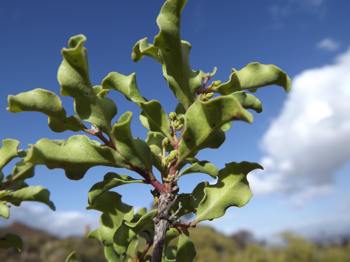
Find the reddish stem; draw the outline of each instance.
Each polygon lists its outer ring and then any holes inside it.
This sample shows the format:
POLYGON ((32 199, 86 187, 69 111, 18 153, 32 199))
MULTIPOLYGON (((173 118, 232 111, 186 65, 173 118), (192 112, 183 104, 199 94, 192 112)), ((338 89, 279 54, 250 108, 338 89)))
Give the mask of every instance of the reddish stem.
MULTIPOLYGON (((130 168, 139 174, 144 178, 146 183, 151 184, 156 190, 160 192, 164 192, 166 191, 166 187, 155 178, 152 173, 147 173, 144 171, 136 167, 129 163, 130 167, 130 168)), ((115 150, 120 154, 117 149, 110 135, 108 133, 108 138, 106 138, 102 131, 98 130, 85 129, 84 131, 99 138, 105 145, 110 147, 115 150)))

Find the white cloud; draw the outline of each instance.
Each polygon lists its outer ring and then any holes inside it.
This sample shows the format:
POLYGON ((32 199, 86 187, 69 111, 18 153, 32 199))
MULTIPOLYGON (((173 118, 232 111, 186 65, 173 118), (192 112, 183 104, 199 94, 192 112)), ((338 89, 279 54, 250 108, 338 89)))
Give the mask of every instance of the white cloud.
POLYGON ((33 227, 38 228, 59 236, 64 237, 72 235, 83 235, 85 231, 86 226, 89 226, 90 228, 94 228, 98 227, 98 214, 91 212, 69 211, 53 211, 48 208, 47 207, 37 203, 24 203, 19 207, 11 207, 11 212, 10 219, 5 221, 3 220, 1 221, 3 225, 9 224, 15 221, 21 222, 33 227))
POLYGON ((331 38, 326 38, 322 40, 317 44, 317 46, 318 48, 323 50, 330 51, 335 51, 339 49, 340 45, 339 43, 331 38))
POLYGON ((261 162, 266 167, 262 174, 257 174, 250 177, 253 189, 257 193, 284 192, 291 196, 294 201, 299 204, 315 196, 329 193, 332 189, 336 171, 346 164, 350 162, 350 75, 349 71, 350 65, 350 49, 337 58, 334 64, 304 71, 295 77, 292 90, 280 114, 272 123, 263 137, 261 143, 264 154, 261 162))

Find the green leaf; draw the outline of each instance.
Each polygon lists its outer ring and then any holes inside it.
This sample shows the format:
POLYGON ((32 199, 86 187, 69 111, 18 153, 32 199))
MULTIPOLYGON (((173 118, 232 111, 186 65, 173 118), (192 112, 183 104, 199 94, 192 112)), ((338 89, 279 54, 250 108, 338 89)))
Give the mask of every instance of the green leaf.
POLYGON ((89 197, 89 203, 91 204, 102 194, 110 189, 123 185, 127 184, 138 183, 143 183, 145 182, 141 179, 135 179, 129 176, 125 175, 121 175, 111 172, 109 172, 104 176, 104 180, 95 184, 90 190, 88 195, 89 197))
POLYGON ((133 229, 136 233, 139 233, 140 231, 150 227, 152 228, 154 224, 153 219, 156 215, 157 214, 157 210, 155 209, 153 209, 139 218, 138 220, 134 222, 130 222, 126 221, 125 223, 128 227, 133 229))
POLYGON ((18 152, 19 142, 18 140, 10 139, 5 139, 3 140, 2 141, 2 146, 0 149, 0 170, 14 158, 18 156, 18 152))
POLYGON ((192 164, 187 168, 182 171, 181 171, 179 176, 181 176, 192 173, 202 173, 207 174, 214 178, 218 175, 218 170, 216 166, 210 162, 208 161, 199 161, 192 164))
POLYGON ((85 127, 84 125, 77 116, 71 116, 60 119, 62 118, 49 117, 48 120, 48 125, 52 131, 57 132, 63 132, 67 130, 75 131, 79 131, 85 129, 85 127))
POLYGON ((24 180, 30 178, 34 176, 34 166, 32 163, 24 162, 23 160, 17 163, 16 164, 13 170, 11 175, 8 177, 6 178, 10 181, 15 181, 24 180))
POLYGON ((49 116, 60 118, 65 117, 66 113, 62 106, 61 100, 57 95, 50 91, 44 89, 38 88, 30 91, 24 92, 14 96, 10 95, 8 98, 8 110, 11 112, 34 111, 41 112, 49 116))
POLYGON ((185 117, 185 124, 182 139, 179 145, 179 162, 183 162, 188 157, 194 156, 200 149, 207 148, 216 148, 220 146, 226 138, 221 128, 224 124, 236 120, 242 120, 251 123, 253 119, 252 115, 242 107, 235 97, 229 95, 227 96, 221 96, 205 102, 198 100, 187 110, 185 117))
POLYGON ((194 245, 188 236, 184 234, 181 234, 178 241, 177 248, 176 261, 187 262, 192 262, 194 259, 196 255, 196 253, 194 245))
POLYGON ((50 201, 50 192, 46 189, 40 186, 29 186, 10 192, 6 192, 6 195, 2 197, 2 200, 7 201, 17 206, 21 204, 21 202, 26 201, 32 201, 39 202, 43 203, 47 205, 53 210, 55 210, 55 207, 52 201, 50 201))
POLYGON ((143 56, 147 56, 151 57, 159 62, 161 62, 161 60, 159 56, 159 49, 152 44, 149 44, 148 41, 147 37, 145 37, 137 42, 134 46, 132 51, 132 55, 131 56, 133 61, 139 61, 143 56))
POLYGON ((161 174, 165 174, 166 170, 162 163, 162 155, 161 157, 162 151, 162 142, 165 137, 164 135, 158 132, 154 132, 150 131, 147 136, 146 141, 151 151, 152 161, 153 165, 158 169, 161 174))
POLYGON ((79 262, 80 260, 77 255, 76 252, 77 251, 73 251, 66 257, 65 262, 79 262))
POLYGON ((162 154, 162 142, 165 137, 164 135, 159 132, 153 132, 151 131, 147 133, 147 135, 146 142, 150 148, 151 152, 158 156, 162 154))
POLYGON ((117 112, 116 106, 112 100, 106 97, 106 91, 101 90, 101 87, 97 86, 93 87, 89 78, 87 56, 87 51, 84 45, 86 38, 84 35, 77 35, 70 38, 68 42, 68 48, 63 48, 62 50, 63 60, 58 70, 58 80, 61 87, 61 94, 65 96, 70 96, 74 98, 75 111, 78 115, 80 119, 87 121, 100 129, 106 132, 110 131, 111 125, 111 121, 117 112))
POLYGON ((135 250, 138 246, 140 244, 139 239, 140 238, 148 239, 149 242, 153 239, 154 225, 153 219, 158 211, 154 209, 147 213, 140 216, 136 214, 131 221, 123 221, 122 225, 118 228, 114 236, 114 245, 115 251, 119 254, 125 254, 127 251, 131 256, 130 252, 135 250))
POLYGON ((151 172, 152 164, 151 152, 147 144, 143 141, 139 139, 133 139, 131 132, 130 125, 132 117, 132 112, 125 112, 114 125, 112 129, 112 137, 114 140, 117 149, 124 159, 125 163, 130 163, 134 167, 136 167, 147 172, 151 172))
POLYGON ((262 111, 263 110, 261 101, 259 99, 252 95, 244 92, 237 92, 232 94, 241 104, 245 109, 252 109, 258 113, 261 113, 262 111))
POLYGON ((140 104, 142 111, 140 117, 141 122, 145 127, 151 131, 155 132, 159 132, 163 134, 165 136, 172 140, 172 137, 170 133, 170 127, 168 117, 166 113, 164 111, 160 103, 156 100, 150 100, 152 101, 145 102, 140 104))
POLYGON ((0 216, 6 219, 8 219, 10 214, 9 206, 8 206, 6 202, 2 201, 0 201, 0 216))
POLYGON ((166 233, 166 235, 164 245, 166 248, 171 242, 171 241, 178 237, 180 234, 179 230, 174 228, 169 228, 166 233))
POLYGON ((105 89, 113 89, 123 94, 128 100, 132 101, 137 104, 141 103, 142 102, 146 102, 146 101, 141 95, 136 82, 136 75, 137 74, 133 73, 127 76, 121 74, 117 72, 111 72, 103 79, 102 83, 102 87, 105 89))
POLYGON ((128 246, 126 253, 130 258, 130 261, 135 261, 135 257, 137 256, 139 249, 138 251, 140 244, 140 240, 137 238, 135 238, 131 240, 128 246))
POLYGON ((91 232, 90 237, 96 238, 101 241, 104 245, 112 245, 114 241, 113 240, 115 234, 118 229, 122 224, 124 220, 131 220, 133 216, 133 208, 130 206, 122 202, 121 195, 115 192, 107 191, 99 196, 93 203, 91 203, 88 209, 94 209, 102 212, 100 220, 100 227, 92 233, 91 232))
POLYGON ((0 248, 5 249, 12 248, 12 247, 16 249, 19 253, 23 248, 23 243, 20 237, 16 235, 12 234, 7 234, 5 235, 0 237, 0 248))
POLYGON ((112 245, 106 245, 108 246, 104 246, 104 255, 108 262, 116 262, 123 261, 121 257, 122 256, 117 255, 114 250, 112 245))
POLYGON ((122 161, 113 149, 106 146, 102 146, 97 142, 83 135, 70 136, 67 141, 61 140, 50 140, 45 138, 40 140, 28 151, 28 155, 26 156, 25 161, 38 165, 46 165, 49 169, 60 168, 64 169, 67 177, 76 180, 82 178, 89 168, 101 165, 119 167, 122 165, 122 161))
POLYGON ((217 86, 212 89, 224 95, 247 89, 253 91, 257 88, 266 86, 271 85, 278 85, 283 87, 287 91, 289 91, 291 87, 291 81, 287 74, 277 66, 269 64, 261 64, 257 62, 254 62, 247 65, 239 71, 233 70, 228 81, 217 86))
POLYGON ((127 252, 128 247, 131 241, 136 238, 136 233, 132 230, 123 222, 120 227, 116 230, 113 241, 114 241, 113 245, 114 249, 118 254, 123 255, 127 252))
POLYGON ((161 261, 164 262, 174 262, 178 261, 176 259, 176 253, 177 251, 175 246, 169 246, 164 249, 164 254, 161 261))
POLYGON ((40 112, 48 116, 48 120, 49 126, 53 131, 58 132, 62 132, 66 130, 78 131, 84 128, 83 124, 76 118, 74 116, 70 117, 66 117, 66 112, 62 106, 62 103, 59 97, 54 93, 48 90, 39 88, 28 91, 20 93, 14 96, 8 96, 8 111, 13 112, 33 111, 40 112))
POLYGON ((245 205, 250 199, 252 195, 247 178, 247 174, 253 170, 263 167, 256 163, 245 162, 237 163, 231 162, 219 171, 218 180, 216 184, 210 185, 206 182, 200 183, 194 190, 193 195, 195 199, 194 202, 196 206, 196 221, 211 220, 223 216, 225 213, 226 209, 232 206, 241 207, 245 205))
POLYGON ((133 48, 132 58, 137 62, 144 54, 151 57, 162 63, 163 74, 173 92, 181 104, 182 104, 187 108, 192 104, 195 98, 195 90, 201 86, 202 80, 207 74, 201 71, 192 71, 189 62, 189 53, 192 46, 187 42, 181 40, 180 33, 180 19, 181 13, 186 1, 182 0, 167 0, 162 7, 159 15, 157 19, 157 24, 159 28, 159 32, 154 39, 154 45, 148 44, 147 39, 141 39, 133 48))

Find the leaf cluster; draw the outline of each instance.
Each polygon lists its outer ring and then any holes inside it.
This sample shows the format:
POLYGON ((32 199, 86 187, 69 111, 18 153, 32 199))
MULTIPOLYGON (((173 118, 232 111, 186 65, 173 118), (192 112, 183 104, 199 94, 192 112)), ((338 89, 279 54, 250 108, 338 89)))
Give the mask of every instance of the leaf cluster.
MULTIPOLYGON (((7 219, 10 217, 10 206, 18 206, 25 201, 32 201, 44 203, 55 211, 55 207, 53 203, 50 199, 50 194, 48 190, 40 186, 31 186, 26 183, 26 179, 33 177, 35 169, 33 164, 24 161, 27 151, 19 150, 19 141, 12 139, 2 139, 2 145, 0 149, 0 217, 7 219), (4 175, 3 169, 14 160, 15 162, 14 166, 10 174, 4 175)), ((15 248, 19 251, 22 250, 22 241, 20 237, 16 235, 8 233, 0 237, 0 248, 15 248)))
MULTIPOLYGON (((165 0, 157 19, 159 31, 151 44, 146 37, 134 44, 131 57, 136 62, 147 56, 161 65, 162 73, 178 103, 173 112, 166 113, 159 101, 148 99, 141 94, 137 84, 135 72, 125 76, 118 72, 111 72, 96 86, 90 80, 85 35, 77 35, 70 38, 67 47, 62 49, 62 61, 57 74, 61 96, 70 96, 74 102, 74 114, 70 116, 62 105, 61 98, 52 91, 39 88, 8 97, 8 110, 12 112, 35 111, 45 114, 48 118, 48 127, 55 132, 72 131, 78 133, 65 140, 40 139, 21 155, 21 161, 12 177, 30 177, 33 173, 17 174, 38 165, 44 165, 50 169, 57 168, 63 169, 67 177, 74 180, 82 179, 89 169, 96 166, 127 169, 137 174, 136 178, 114 172, 107 173, 102 181, 91 187, 88 199, 88 208, 101 212, 100 227, 89 235, 102 243, 107 261, 144 261, 149 259, 155 237, 155 228, 160 219, 167 220, 168 228, 165 233, 163 261, 192 261, 195 256, 194 246, 189 238, 188 228, 196 226, 201 221, 215 219, 224 215, 227 208, 244 206, 252 196, 246 176, 249 172, 262 167, 258 164, 247 162, 229 162, 221 170, 208 160, 200 160, 195 157, 200 151, 208 148, 217 149, 224 143, 226 134, 234 121, 253 122, 252 110, 258 113, 262 112, 262 103, 253 94, 257 89, 269 85, 281 85, 287 92, 290 88, 290 80, 286 73, 276 66, 253 62, 239 70, 233 69, 226 83, 215 79, 216 68, 209 73, 192 69, 189 60, 191 46, 188 41, 181 39, 180 28, 182 11, 186 0, 165 0), (138 210, 124 203, 120 194, 112 190, 120 186, 134 183, 141 183, 153 186, 154 209, 148 210, 144 208, 138 210), (140 108, 139 120, 147 131, 147 139, 135 138, 131 131, 132 112, 126 111, 115 121, 118 110, 116 103, 108 96, 110 91, 117 91, 140 108), (178 181, 182 176, 194 173, 204 173, 216 179, 215 185, 204 182, 197 185, 191 193, 179 193, 178 181), (159 209, 161 196, 167 194, 172 200, 163 213, 159 209), (194 221, 184 222, 184 217, 191 214, 195 216, 194 221)), ((25 199, 18 200, 14 194, 23 188, 3 196, 5 200, 15 204, 31 199, 44 202, 42 195, 48 196, 46 191, 30 192, 25 199)), ((67 260, 76 261, 73 253, 67 260)), ((5 203, 1 214, 6 214, 5 203)), ((5 148, 3 152, 11 152, 5 148)))

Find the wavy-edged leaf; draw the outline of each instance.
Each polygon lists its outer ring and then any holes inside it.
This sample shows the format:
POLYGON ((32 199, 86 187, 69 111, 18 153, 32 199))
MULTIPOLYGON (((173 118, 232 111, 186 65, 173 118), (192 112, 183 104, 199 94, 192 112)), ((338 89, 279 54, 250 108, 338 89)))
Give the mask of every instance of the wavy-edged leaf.
POLYGON ((5 139, 3 140, 2 141, 2 146, 0 149, 0 170, 14 158, 18 156, 18 152, 19 142, 18 140, 10 139, 5 139))
POLYGON ((289 91, 291 87, 291 81, 287 74, 277 66, 270 64, 261 64, 257 62, 252 62, 247 65, 240 70, 239 71, 233 70, 228 81, 221 84, 213 88, 216 91, 222 94, 226 95, 235 92, 247 89, 253 91, 258 88, 270 85, 278 85, 282 87, 287 91, 289 91))
POLYGON ((218 170, 216 166, 210 162, 208 161, 200 161, 192 163, 189 167, 180 172, 179 176, 181 176, 192 173, 202 173, 207 174, 212 177, 215 178, 218 174, 218 170))
POLYGON ((190 106, 185 115, 185 124, 182 139, 179 145, 179 162, 183 162, 185 158, 193 156, 201 149, 209 147, 210 148, 217 148, 222 144, 225 138, 224 132, 220 129, 224 124, 234 120, 242 120, 251 123, 253 119, 252 115, 242 107, 235 97, 228 95, 226 96, 221 96, 205 102, 198 100, 190 106))
POLYGON ((124 220, 122 224, 117 230, 114 236, 114 245, 115 251, 119 254, 123 255, 127 253, 130 254, 138 249, 141 244, 141 239, 147 242, 153 241, 154 231, 154 224, 153 219, 157 212, 155 209, 141 215, 143 212, 135 214, 131 221, 124 220))
POLYGON ((153 165, 158 169, 161 174, 165 174, 166 170, 162 163, 162 142, 165 137, 164 135, 158 132, 154 132, 150 131, 147 135, 146 142, 148 145, 151 151, 153 165))
POLYGON ((41 112, 49 116, 60 118, 65 117, 65 111, 62 106, 62 103, 59 97, 51 91, 39 88, 28 91, 20 93, 14 96, 8 96, 8 110, 11 112, 34 111, 41 112))
POLYGON ((170 126, 167 114, 166 114, 161 105, 159 101, 155 100, 150 100, 152 101, 145 102, 140 104, 142 111, 140 115, 140 119, 142 124, 148 129, 151 131, 155 132, 159 132, 170 139, 171 141, 172 137, 170 133, 170 126))
POLYGON ((141 103, 142 102, 146 102, 146 101, 141 95, 136 82, 136 74, 134 73, 131 74, 126 76, 121 74, 117 72, 111 72, 103 79, 102 83, 102 87, 105 89, 112 89, 117 91, 123 94, 128 100, 132 101, 137 104, 141 103))
POLYGON ((156 215, 157 214, 157 210, 155 209, 153 209, 140 217, 137 221, 134 222, 130 221, 131 222, 126 221, 125 223, 129 228, 133 229, 133 231, 137 232, 137 233, 146 228, 153 227, 154 224, 153 219, 156 215))
POLYGON ((77 116, 70 116, 68 117, 63 118, 49 117, 48 120, 48 125, 52 131, 57 132, 63 132, 67 130, 75 131, 79 131, 85 129, 85 127, 84 125, 77 116))
POLYGON ((182 104, 187 108, 192 104, 195 98, 195 90, 201 86, 202 80, 207 74, 201 71, 192 71, 189 62, 189 56, 191 45, 187 42, 181 40, 180 33, 180 18, 182 10, 187 1, 184 0, 167 0, 163 5, 157 18, 157 24, 159 28, 159 32, 154 39, 154 44, 149 44, 145 38, 137 42, 133 49, 132 57, 134 61, 138 61, 144 55, 149 56, 162 63, 163 74, 173 92, 181 104, 182 104))
POLYGON ((16 113, 18 112, 31 111, 40 112, 48 116, 48 120, 49 126, 53 131, 58 132, 62 132, 66 130, 78 131, 84 129, 84 125, 77 118, 73 116, 69 117, 66 116, 66 112, 62 106, 62 103, 59 97, 54 93, 48 90, 39 88, 24 92, 23 92, 13 96, 13 95, 8 96, 8 111, 16 113))
POLYGON ((210 185, 206 182, 200 183, 194 190, 193 195, 197 200, 193 202, 196 204, 196 221, 211 220, 223 216, 225 213, 226 209, 232 206, 241 207, 245 205, 250 199, 252 195, 247 178, 247 174, 252 171, 259 168, 263 169, 258 163, 242 162, 238 163, 232 162, 225 165, 225 167, 219 171, 218 180, 216 184, 210 185))
POLYGON ((105 91, 101 92, 101 88, 99 86, 93 87, 89 79, 87 55, 87 51, 84 45, 86 38, 84 35, 77 35, 70 38, 68 42, 68 47, 62 49, 63 60, 58 70, 58 80, 61 87, 61 94, 65 96, 70 96, 74 98, 75 111, 78 115, 80 119, 87 121, 104 131, 110 131, 111 125, 111 121, 117 112, 117 108, 113 101, 105 96, 106 92, 105 91))
POLYGON ((102 194, 110 189, 123 185, 127 184, 138 183, 144 183, 144 180, 140 179, 135 179, 129 176, 125 175, 120 175, 112 172, 108 172, 104 177, 103 181, 96 183, 90 190, 88 195, 89 199, 89 203, 91 204, 102 194))
POLYGON ((74 180, 81 179, 87 171, 92 167, 101 165, 119 167, 123 165, 122 161, 114 150, 106 146, 102 146, 97 142, 83 135, 76 135, 64 140, 50 140, 45 138, 40 140, 30 148, 26 157, 25 156, 25 161, 35 164, 44 165, 51 169, 56 168, 63 168, 67 177, 74 180))
POLYGON ((114 125, 112 129, 112 137, 115 143, 117 149, 124 159, 125 163, 129 163, 133 166, 145 171, 151 171, 152 165, 152 161, 151 152, 147 144, 142 140, 133 138, 131 132, 130 125, 132 118, 132 113, 128 111, 124 113, 114 125))
POLYGON ((5 249, 11 248, 15 248, 18 252, 22 250, 23 248, 23 243, 20 237, 16 235, 12 234, 4 234, 6 235, 0 236, 0 248, 5 249))
POLYGON ((178 240, 177 246, 176 261, 187 262, 192 262, 194 259, 196 255, 196 251, 193 243, 187 235, 183 234, 181 234, 178 240))
POLYGON ((251 94, 244 92, 237 92, 232 94, 241 104, 245 109, 251 109, 257 112, 257 113, 261 113, 263 109, 261 101, 258 98, 251 94))
POLYGON ((154 46, 155 45, 149 43, 147 37, 146 37, 142 39, 141 39, 134 45, 131 56, 133 61, 139 61, 143 56, 147 56, 151 57, 159 62, 161 62, 161 60, 159 56, 159 52, 158 48, 154 46))
POLYGON ((10 181, 17 181, 24 180, 30 178, 34 176, 34 170, 35 166, 31 163, 25 162, 23 160, 16 163, 11 175, 6 178, 10 181))
POLYGON ((0 216, 6 219, 8 219, 10 214, 9 206, 8 206, 6 202, 2 201, 0 201, 0 216))
POLYGON ((122 202, 121 195, 115 192, 107 191, 99 196, 93 203, 91 203, 88 209, 94 209, 102 212, 100 219, 100 225, 98 229, 92 232, 89 236, 97 239, 101 241, 105 245, 112 245, 114 242, 114 236, 116 232, 122 224, 124 220, 131 220, 134 212, 132 207, 122 202))
POLYGON ((51 208, 53 210, 55 210, 55 207, 53 203, 50 199, 50 192, 46 189, 40 186, 29 186, 22 188, 15 191, 7 191, 5 195, 0 198, 3 200, 11 203, 17 206, 21 204, 21 202, 26 201, 31 201, 40 202, 45 204, 51 208))

